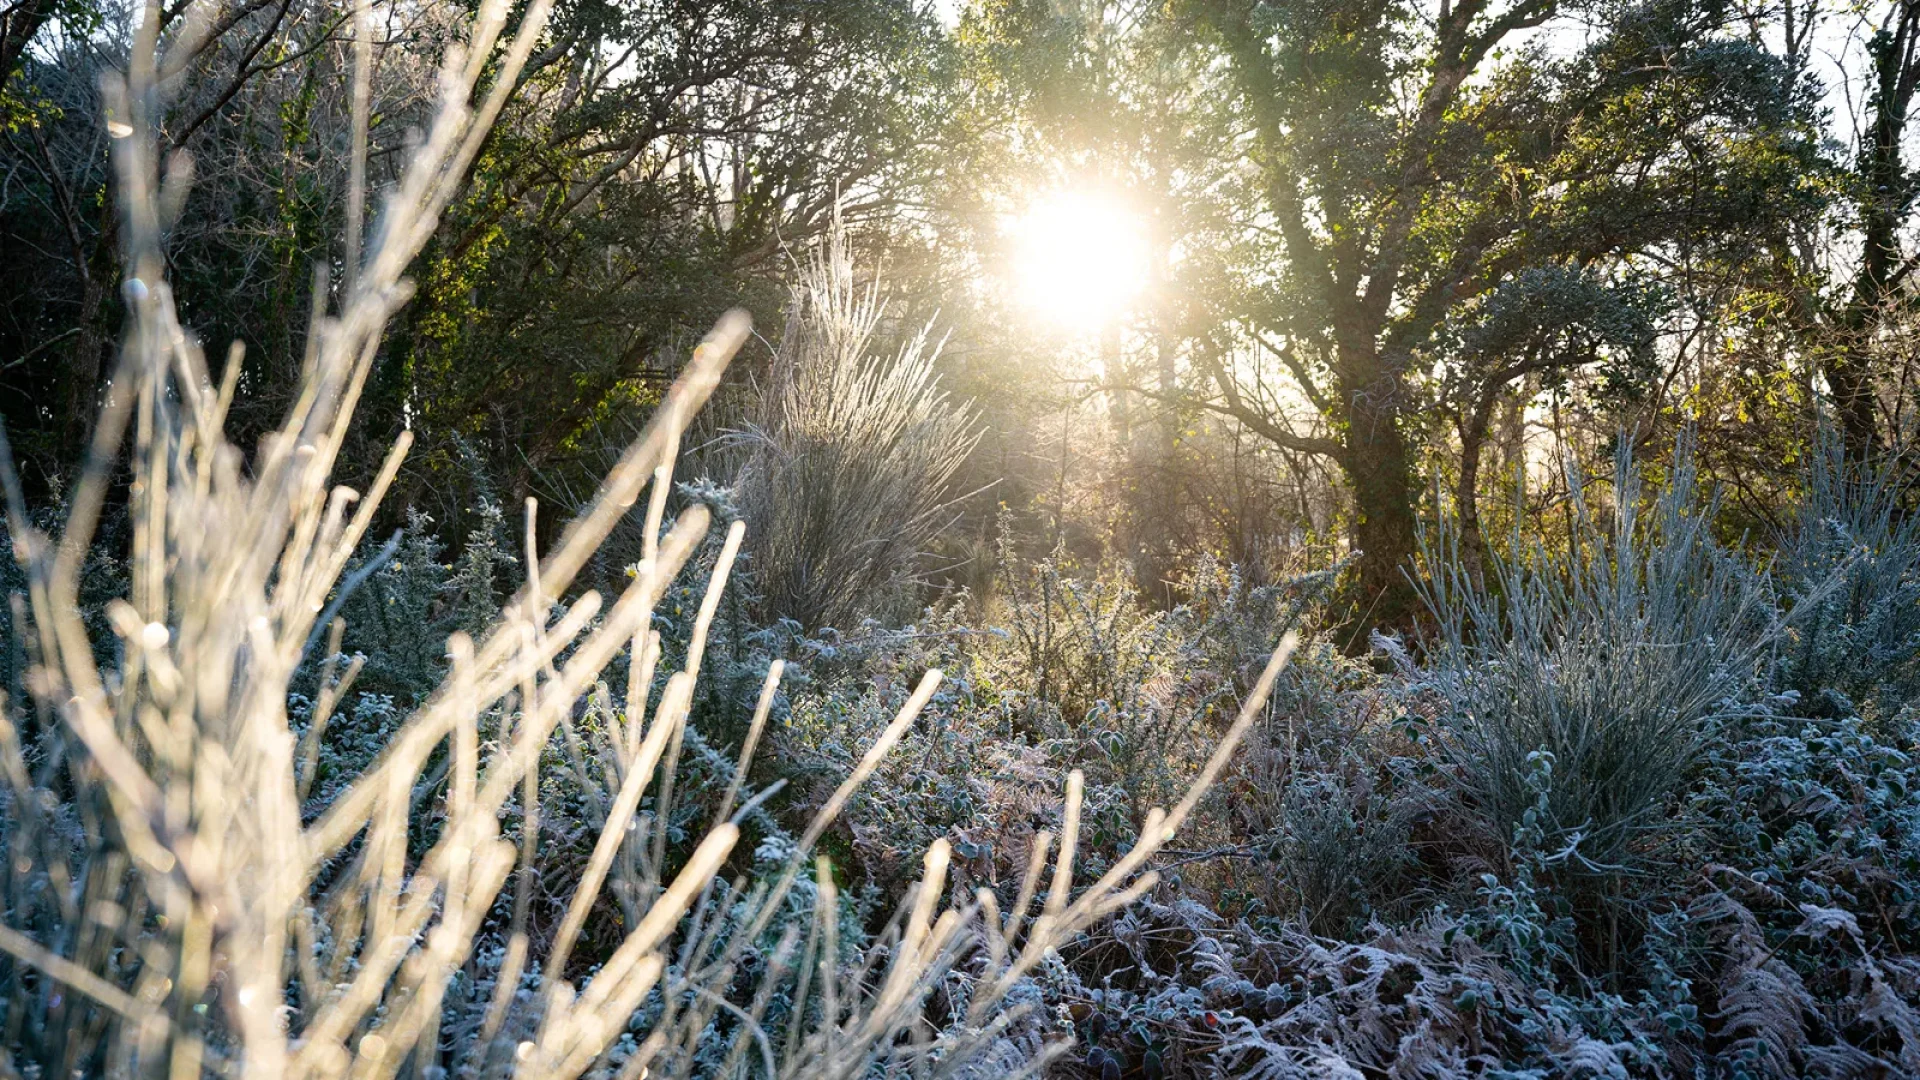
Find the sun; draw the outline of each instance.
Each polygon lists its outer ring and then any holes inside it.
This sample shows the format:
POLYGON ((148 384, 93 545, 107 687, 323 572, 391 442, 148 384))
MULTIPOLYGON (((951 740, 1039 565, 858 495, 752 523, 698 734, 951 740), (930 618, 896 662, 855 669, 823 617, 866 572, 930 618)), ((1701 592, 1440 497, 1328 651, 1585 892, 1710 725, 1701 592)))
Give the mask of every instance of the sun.
POLYGON ((1059 329, 1071 333, 1094 332, 1110 324, 1136 301, 1147 285, 1149 269, 1148 248, 1140 217, 1121 200, 1102 193, 1066 190, 1039 198, 1011 224, 1011 275, 1016 301, 1059 329))

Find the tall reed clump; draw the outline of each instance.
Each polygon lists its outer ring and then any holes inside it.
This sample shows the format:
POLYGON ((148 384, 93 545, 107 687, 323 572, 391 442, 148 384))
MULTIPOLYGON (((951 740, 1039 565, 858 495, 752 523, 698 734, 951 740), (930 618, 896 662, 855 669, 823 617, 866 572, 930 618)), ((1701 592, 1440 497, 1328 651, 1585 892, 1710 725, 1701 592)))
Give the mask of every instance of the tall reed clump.
MULTIPOLYGON (((408 448, 403 435, 365 493, 328 484, 384 326, 410 293, 402 271, 426 242, 543 29, 549 0, 533 0, 502 47, 513 4, 485 0, 440 71, 441 101, 331 314, 316 309, 299 397, 250 459, 222 434, 241 364, 231 357, 217 383, 176 316, 159 240, 189 175, 184 158, 157 160, 161 92, 180 62, 161 48, 159 5, 145 7, 127 75, 110 87, 127 268, 127 339, 85 471, 58 537, 38 530, 7 467, 7 524, 27 588, 13 609, 27 641, 29 700, 0 708, 0 1074, 68 1077, 681 1076, 715 1060, 721 1076, 842 1077, 907 1066, 932 1076, 960 1074, 1018 1030, 1023 979, 1058 944, 1154 884, 1140 869, 1180 826, 1252 721, 1287 653, 1283 645, 1194 789, 1169 812, 1154 811, 1131 852, 1077 896, 1072 887, 1080 782, 1070 781, 1057 859, 1043 836, 1012 906, 987 893, 943 903, 950 849, 937 842, 882 948, 854 958, 839 952, 833 878, 811 847, 935 691, 932 671, 768 880, 720 879, 740 835, 736 785, 684 858, 670 853, 663 830, 707 632, 744 530, 734 525, 711 576, 683 668, 651 694, 659 647, 650 612, 707 531, 707 513, 691 508, 661 535, 676 445, 748 329, 739 315, 723 318, 589 505, 541 556, 527 508, 527 580, 479 634, 448 637, 449 671, 362 775, 312 795, 313 764, 331 713, 359 669, 327 663, 304 727, 289 722, 289 687, 315 626, 408 448), (598 841, 556 929, 529 926, 543 752, 608 664, 624 651, 632 674, 624 702, 584 751, 597 774, 598 841), (129 469, 129 592, 107 606, 118 659, 102 663, 80 617, 81 573, 117 467, 129 469), (632 584, 616 599, 585 591, 556 607, 596 546, 645 497, 646 547, 632 584), (605 955, 574 960, 581 927, 605 888, 622 907, 625 936, 605 955), (776 922, 802 883, 816 898, 805 923, 776 922)), ((1036 1062, 1059 1050, 1034 1038, 1016 1047, 1036 1062)))
POLYGON ((1650 498, 1628 448, 1616 455, 1612 506, 1603 511, 1570 468, 1571 549, 1553 553, 1523 535, 1519 514, 1509 554, 1489 556, 1484 578, 1476 577, 1458 555, 1459 534, 1444 522, 1422 540, 1428 580, 1421 588, 1436 625, 1431 680, 1443 703, 1440 749, 1470 805, 1483 816, 1503 849, 1522 825, 1570 867, 1596 870, 1626 865, 1667 820, 1663 812, 1708 743, 1716 719, 1755 675, 1763 654, 1780 629, 1767 581, 1712 539, 1710 500, 1701 499, 1689 447, 1681 442, 1663 489, 1650 498), (1532 780, 1541 751, 1552 754, 1552 786, 1543 796, 1532 780))
POLYGON ((770 612, 811 628, 846 623, 878 601, 919 581, 926 546, 952 521, 952 481, 983 433, 974 411, 949 400, 934 369, 941 348, 923 327, 890 355, 874 351, 885 310, 879 279, 857 283, 849 235, 839 220, 802 265, 768 382, 761 390, 757 419, 736 436, 745 454, 736 480, 737 506, 757 530, 750 545, 759 584, 770 612))

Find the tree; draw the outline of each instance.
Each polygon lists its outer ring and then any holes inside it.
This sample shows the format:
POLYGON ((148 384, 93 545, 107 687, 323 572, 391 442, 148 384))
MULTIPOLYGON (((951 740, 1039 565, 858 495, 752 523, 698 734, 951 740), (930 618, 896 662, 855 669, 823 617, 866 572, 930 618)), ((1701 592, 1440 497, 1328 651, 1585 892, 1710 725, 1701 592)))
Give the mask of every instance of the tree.
MULTIPOLYGON (((932 158, 924 148, 943 131, 934 103, 946 60, 936 22, 909 0, 822 5, 808 0, 562 0, 474 166, 463 199, 447 211, 412 274, 420 293, 383 349, 362 410, 370 421, 350 461, 378 462, 377 441, 410 426, 419 445, 399 485, 449 527, 471 501, 466 461, 492 472, 510 493, 568 501, 627 427, 643 420, 674 373, 675 348, 737 302, 777 311, 789 246, 823 229, 837 198, 864 235, 886 235, 932 158)), ((191 154, 194 180, 165 240, 190 327, 208 343, 244 342, 241 397, 231 422, 238 444, 250 445, 297 392, 316 279, 333 296, 356 270, 342 234, 377 229, 381 196, 425 111, 454 8, 372 3, 365 47, 372 60, 365 117, 370 198, 358 206, 345 196, 356 124, 354 4, 345 0, 249 0, 223 8, 162 125, 171 149, 191 154)), ((23 179, 0 190, 0 357, 0 406, 31 472, 52 478, 78 457, 105 375, 102 364, 117 317, 116 215, 105 165, 108 131, 94 85, 128 48, 117 23, 94 35, 67 35, 60 55, 29 63, 26 75, 53 103, 33 124, 5 135, 9 172, 23 179)))
MULTIPOLYGON (((1217 89, 1207 75, 1208 56, 1181 45, 1190 29, 1155 15, 1155 8, 1121 0, 989 0, 971 5, 958 26, 968 117, 982 133, 979 153, 966 164, 970 219, 991 220, 1062 193, 1090 193, 1137 216, 1146 278, 1139 298, 1097 330, 1074 328, 1083 338, 1047 338, 1058 360, 1032 364, 1072 411, 1088 400, 1103 402, 1108 431, 1100 471, 1109 532, 1105 552, 1128 564, 1140 594, 1154 604, 1173 604, 1179 559, 1217 543, 1244 552, 1265 545, 1234 543, 1252 529, 1270 535, 1287 531, 1263 497, 1231 506, 1201 494, 1213 472, 1242 464, 1198 447, 1203 429, 1213 430, 1177 392, 1181 359, 1207 334, 1208 298, 1219 279, 1214 261, 1204 255, 1229 211, 1220 182, 1232 170, 1237 150, 1230 135, 1206 115, 1204 100, 1217 89), (1221 527, 1195 532, 1195 523, 1209 516, 1221 527)), ((1065 456, 1062 413, 1034 423, 1059 439, 1065 456)), ((989 233, 975 242, 990 251, 998 238, 989 233)))
POLYGON ((62 25, 69 34, 85 34, 98 28, 101 20, 98 5, 91 0, 11 0, 0 7, 0 131, 31 121, 34 106, 31 95, 19 93, 10 83, 24 64, 29 49, 50 24, 62 25))
MULTIPOLYGON (((1681 249, 1727 261, 1766 256, 1783 220, 1806 209, 1796 181, 1812 167, 1811 104, 1785 77, 1786 67, 1756 44, 1720 32, 1716 7, 1681 0, 1586 9, 1601 27, 1591 44, 1565 57, 1515 39, 1561 13, 1555 0, 1444 2, 1430 22, 1422 7, 1385 0, 1192 0, 1178 10, 1208 31, 1230 77, 1231 122, 1243 126, 1261 200, 1242 225, 1252 259, 1244 293, 1222 311, 1257 339, 1318 417, 1316 429, 1297 429, 1261 382, 1217 353, 1198 357, 1204 401, 1284 447, 1337 460, 1352 488, 1362 614, 1390 625, 1410 616, 1414 599, 1403 573, 1414 548, 1423 446, 1440 399, 1452 401, 1471 445, 1486 413, 1530 373, 1574 371, 1604 358, 1604 348, 1553 348, 1490 353, 1447 329, 1509 302, 1550 272, 1593 283, 1582 304, 1532 306, 1546 340, 1599 342, 1647 298, 1632 282, 1636 264, 1673 265, 1681 249)), ((1477 463, 1462 467, 1461 506, 1477 501, 1477 463)))
MULTIPOLYGON (((185 277, 231 306, 200 305, 184 313, 196 326, 231 336, 271 333, 271 325, 241 298, 281 298, 310 282, 312 266, 328 256, 309 196, 330 172, 322 154, 299 162, 297 150, 317 132, 327 142, 324 118, 329 65, 339 65, 344 13, 334 4, 305 0, 252 0, 207 13, 176 4, 159 13, 157 33, 177 45, 171 55, 183 88, 160 121, 169 162, 168 255, 185 277), (251 287, 277 268, 303 283, 276 290, 251 287)), ((108 163, 108 145, 117 134, 98 89, 102 78, 125 67, 139 11, 94 10, 70 21, 62 14, 59 33, 26 57, 8 92, 32 98, 32 109, 17 124, 0 126, 5 165, 25 182, 6 185, 0 216, 0 350, 9 357, 0 391, 10 434, 28 459, 28 480, 48 480, 74 465, 87 443, 119 317, 119 206, 108 163)), ((306 309, 281 321, 304 327, 306 309)), ((395 100, 399 120, 419 116, 395 100)))
POLYGON ((616 3, 581 0, 558 11, 550 64, 528 85, 476 174, 474 187, 424 258, 422 303, 384 367, 376 404, 393 424, 406 417, 432 450, 453 435, 482 436, 513 495, 566 499, 576 481, 600 473, 599 454, 625 440, 607 437, 644 419, 685 349, 677 348, 727 308, 744 302, 770 323, 778 312, 793 249, 828 227, 837 199, 850 223, 868 236, 891 229, 931 160, 925 149, 942 131, 932 104, 944 63, 935 23, 901 0, 825 5, 797 0, 616 3))
MULTIPOLYGON (((1866 46, 1867 64, 1851 161, 1835 162, 1846 227, 1834 239, 1851 239, 1855 243, 1837 245, 1858 253, 1836 267, 1829 282, 1818 281, 1819 267, 1802 268, 1813 281, 1792 290, 1796 317, 1827 384, 1847 459, 1860 464, 1882 451, 1881 390, 1888 374, 1886 333, 1912 312, 1911 278, 1920 254, 1906 252, 1906 236, 1920 188, 1920 176, 1904 162, 1915 89, 1920 89, 1920 2, 1892 0, 1880 15, 1866 46)), ((1799 8, 1789 2, 1783 12, 1789 46, 1798 45, 1802 67, 1821 8, 1818 0, 1799 8)))

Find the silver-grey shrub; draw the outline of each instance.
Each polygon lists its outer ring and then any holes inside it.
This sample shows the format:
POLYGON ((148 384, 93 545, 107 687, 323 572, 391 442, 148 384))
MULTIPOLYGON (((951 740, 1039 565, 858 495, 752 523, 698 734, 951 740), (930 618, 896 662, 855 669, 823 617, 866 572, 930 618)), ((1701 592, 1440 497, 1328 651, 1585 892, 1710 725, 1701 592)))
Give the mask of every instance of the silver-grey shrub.
POLYGON ((1437 746, 1467 801, 1503 849, 1527 815, 1539 816, 1527 781, 1530 755, 1547 750, 1557 765, 1543 830, 1544 848, 1588 869, 1625 864, 1667 821, 1664 812, 1722 717, 1754 680, 1757 666, 1779 630, 1777 612, 1768 581, 1711 537, 1712 500, 1701 496, 1688 444, 1681 441, 1663 489, 1649 494, 1629 450, 1616 456, 1611 507, 1603 507, 1570 470, 1571 549, 1560 552, 1522 535, 1522 514, 1508 553, 1490 556, 1484 578, 1477 578, 1459 557, 1457 532, 1444 523, 1422 539, 1428 579, 1420 586, 1436 624, 1430 680, 1442 703, 1437 746))
POLYGON ((786 325, 752 423, 738 433, 737 444, 745 453, 736 478, 738 510, 753 526, 747 544, 769 612, 811 627, 847 624, 920 578, 926 546, 952 521, 952 480, 982 434, 973 409, 955 403, 940 387, 935 365, 941 348, 923 327, 890 354, 879 352, 876 340, 885 314, 879 279, 857 282, 849 237, 838 223, 799 269, 786 325))
POLYGON ((1894 463, 1866 466, 1848 463, 1836 438, 1825 436, 1810 459, 1806 492, 1792 521, 1779 537, 1777 569, 1784 588, 1801 599, 1782 655, 1781 676, 1786 688, 1802 693, 1803 708, 1826 713, 1847 713, 1861 706, 1874 713, 1896 713, 1915 685, 1915 664, 1920 655, 1920 520, 1900 506, 1904 476, 1894 463))

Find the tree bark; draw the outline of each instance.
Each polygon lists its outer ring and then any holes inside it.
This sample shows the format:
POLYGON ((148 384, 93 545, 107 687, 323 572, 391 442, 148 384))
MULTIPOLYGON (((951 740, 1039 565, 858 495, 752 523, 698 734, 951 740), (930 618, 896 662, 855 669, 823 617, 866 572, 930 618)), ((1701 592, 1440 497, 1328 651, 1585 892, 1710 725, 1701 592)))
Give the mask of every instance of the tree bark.
POLYGON ((11 78, 22 65, 28 45, 37 34, 51 19, 54 6, 52 0, 21 0, 15 5, 0 7, 0 91, 4 91, 11 78))
MULTIPOLYGON (((1482 386, 1469 411, 1459 419, 1458 428, 1462 457, 1455 490, 1455 508, 1460 528, 1459 554, 1476 583, 1484 580, 1485 542, 1478 506, 1478 491, 1482 470, 1483 452, 1490 435, 1494 413, 1510 382, 1538 366, 1535 362, 1522 362, 1494 372, 1482 386)), ((1514 457, 1521 452, 1519 434, 1516 429, 1514 457)), ((1523 421, 1522 416, 1516 415, 1512 424, 1517 430, 1523 421)), ((1523 399, 1516 399, 1514 407, 1524 413, 1523 399)))
POLYGON ((106 334, 101 322, 101 311, 104 300, 104 287, 98 274, 89 273, 85 278, 77 324, 79 329, 64 366, 55 422, 61 425, 60 458, 62 462, 76 465, 82 460, 91 441, 98 410, 98 396, 106 334))
POLYGON ((57 459, 63 465, 78 465, 91 441, 98 405, 98 392, 109 333, 102 320, 109 281, 114 280, 117 201, 113 185, 104 187, 94 213, 97 224, 90 239, 80 203, 38 126, 29 125, 29 133, 44 164, 43 175, 53 193, 67 239, 69 259, 81 287, 74 341, 61 362, 54 395, 57 459))
MULTIPOLYGON (((1825 374, 1837 417, 1845 460, 1856 464, 1868 461, 1876 456, 1879 448, 1877 405, 1871 361, 1862 343, 1850 341, 1844 343, 1827 358, 1825 374)), ((1849 332, 1863 334, 1870 332, 1867 326, 1849 332)))
POLYGON ((1901 0, 1891 26, 1875 36, 1869 46, 1875 78, 1869 102, 1869 123, 1856 168, 1861 187, 1862 259, 1841 322, 1842 338, 1824 365, 1848 461, 1863 462, 1875 456, 1880 449, 1872 337, 1886 316, 1885 307, 1898 290, 1904 270, 1899 236, 1912 204, 1916 184, 1904 166, 1902 152, 1910 106, 1920 82, 1920 1, 1901 0))
POLYGON ((1358 428, 1367 421, 1357 418, 1350 470, 1355 502, 1355 545, 1362 551, 1357 565, 1360 593, 1356 627, 1402 629, 1409 625, 1416 610, 1416 597, 1406 573, 1416 549, 1416 526, 1407 440, 1397 426, 1385 423, 1362 435, 1358 428))
POLYGON ((1484 421, 1476 425, 1470 424, 1461 433, 1461 448, 1462 456, 1455 494, 1456 510, 1460 528, 1460 557, 1475 582, 1484 581, 1485 548, 1480 516, 1478 512, 1478 488, 1480 479, 1482 451, 1486 440, 1488 426, 1484 421))
MULTIPOLYGON (((1411 448, 1402 425, 1405 395, 1399 370, 1372 347, 1371 335, 1357 335, 1342 345, 1338 387, 1346 407, 1347 433, 1343 464, 1352 484, 1355 504, 1354 541, 1361 553, 1357 564, 1359 595, 1354 609, 1356 630, 1382 627, 1392 630, 1408 628, 1416 611, 1417 596, 1406 573, 1417 546, 1416 511, 1411 448)), ((1364 648, 1364 641, 1356 633, 1355 648, 1364 648)))

